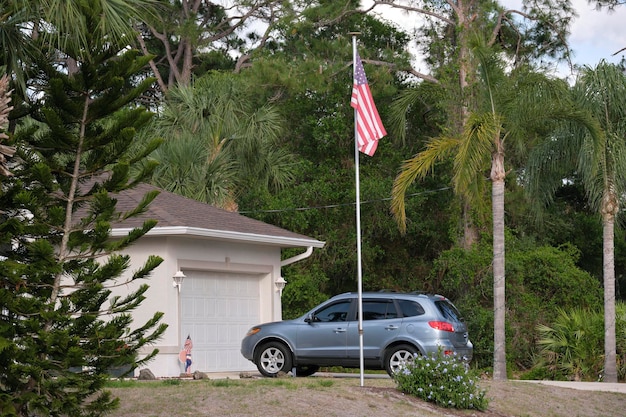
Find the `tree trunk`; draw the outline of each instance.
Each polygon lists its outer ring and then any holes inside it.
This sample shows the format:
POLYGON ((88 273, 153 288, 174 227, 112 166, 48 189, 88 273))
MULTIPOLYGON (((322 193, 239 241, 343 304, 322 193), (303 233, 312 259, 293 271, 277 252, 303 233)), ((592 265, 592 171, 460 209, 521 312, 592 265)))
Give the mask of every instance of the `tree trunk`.
POLYGON ((605 350, 604 373, 603 382, 617 382, 616 351, 616 318, 615 295, 615 278, 614 255, 614 215, 611 213, 603 213, 603 265, 604 287, 604 328, 605 350))
POLYGON ((464 249, 468 250, 478 241, 479 235, 478 230, 476 226, 473 221, 472 214, 471 206, 464 197, 461 197, 463 210, 462 216, 463 226, 463 235, 461 244, 464 249))
POLYGON ((498 140, 496 140, 497 151, 493 156, 491 176, 492 182, 492 205, 493 227, 493 244, 494 310, 494 351, 493 380, 507 380, 506 355, 505 311, 506 307, 505 288, 505 244, 504 221, 504 192, 505 188, 504 153, 498 140))
MULTIPOLYGON (((461 105, 459 109, 459 115, 455 124, 458 132, 463 132, 467 123, 469 117, 470 111, 468 107, 469 97, 468 88, 470 84, 468 77, 469 74, 473 74, 477 71, 472 64, 470 58, 470 49, 468 45, 468 33, 470 33, 467 5, 460 1, 456 10, 459 26, 463 29, 458 32, 459 52, 458 60, 459 64, 458 80, 461 93, 461 105)), ((472 208, 467 200, 463 197, 463 240, 462 244, 464 249, 470 249, 478 240, 479 233, 472 217, 472 208)))

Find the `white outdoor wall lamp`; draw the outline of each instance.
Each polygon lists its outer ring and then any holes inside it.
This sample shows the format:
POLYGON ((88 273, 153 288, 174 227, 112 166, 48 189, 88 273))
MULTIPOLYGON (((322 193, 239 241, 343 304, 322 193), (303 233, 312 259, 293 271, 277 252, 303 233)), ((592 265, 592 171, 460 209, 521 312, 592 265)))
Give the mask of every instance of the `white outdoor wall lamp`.
POLYGON ((173 279, 173 287, 178 289, 179 294, 180 292, 184 278, 186 277, 184 273, 180 270, 179 270, 174 274, 173 279))
POLYGON ((280 294, 282 297, 282 292, 286 285, 287 281, 281 276, 275 281, 275 285, 277 289, 277 290, 280 294))

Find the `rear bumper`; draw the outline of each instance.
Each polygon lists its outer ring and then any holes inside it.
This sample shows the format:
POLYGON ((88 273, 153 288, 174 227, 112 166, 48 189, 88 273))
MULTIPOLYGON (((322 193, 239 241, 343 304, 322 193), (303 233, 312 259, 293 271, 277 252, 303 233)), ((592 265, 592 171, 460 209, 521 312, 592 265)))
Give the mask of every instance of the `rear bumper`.
POLYGON ((427 355, 436 355, 440 353, 453 352, 453 355, 457 357, 466 363, 470 363, 473 357, 473 345, 469 340, 466 345, 462 346, 454 346, 450 344, 438 344, 430 346, 424 346, 427 355))

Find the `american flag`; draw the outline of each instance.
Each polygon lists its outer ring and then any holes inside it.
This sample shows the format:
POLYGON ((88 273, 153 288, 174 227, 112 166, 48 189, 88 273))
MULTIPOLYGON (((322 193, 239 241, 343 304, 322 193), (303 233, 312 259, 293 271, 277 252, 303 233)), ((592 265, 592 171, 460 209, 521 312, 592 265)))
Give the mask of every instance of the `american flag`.
POLYGON ((379 139, 385 136, 387 133, 382 123, 374 102, 360 57, 357 52, 354 64, 354 81, 351 100, 351 105, 356 111, 356 133, 359 151, 371 156, 375 153, 379 139))

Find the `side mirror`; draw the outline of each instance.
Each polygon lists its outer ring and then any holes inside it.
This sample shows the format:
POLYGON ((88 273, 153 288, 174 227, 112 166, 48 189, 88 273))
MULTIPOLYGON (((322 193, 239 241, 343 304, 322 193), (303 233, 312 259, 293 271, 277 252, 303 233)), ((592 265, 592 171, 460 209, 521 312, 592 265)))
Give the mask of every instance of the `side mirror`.
POLYGON ((316 321, 315 315, 311 313, 312 314, 307 315, 307 316, 304 320, 305 322, 310 324, 311 323, 316 321))

